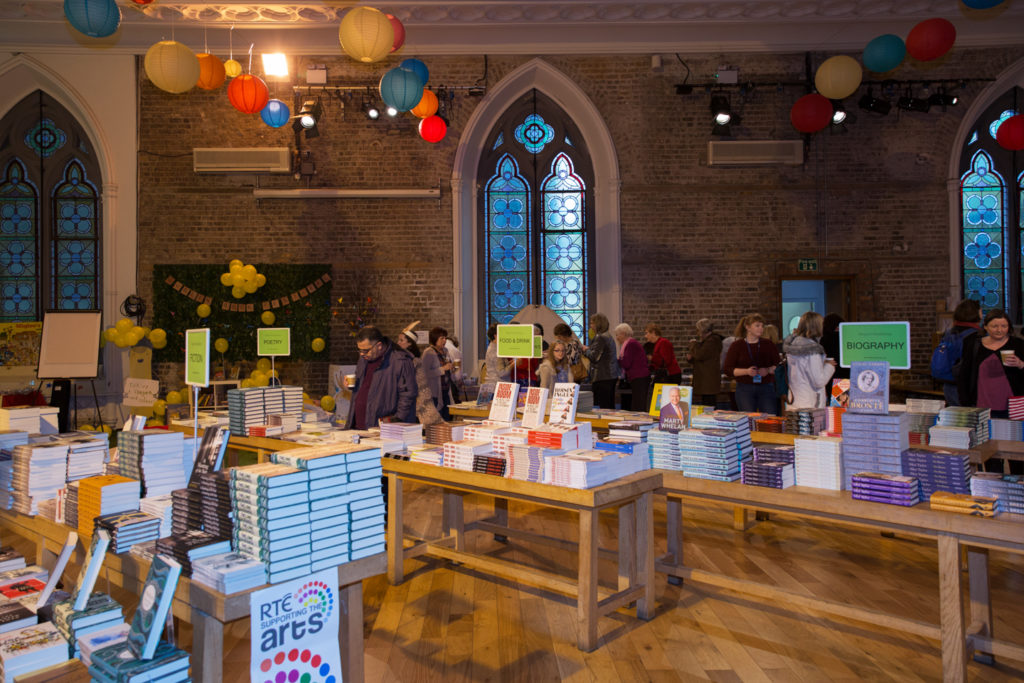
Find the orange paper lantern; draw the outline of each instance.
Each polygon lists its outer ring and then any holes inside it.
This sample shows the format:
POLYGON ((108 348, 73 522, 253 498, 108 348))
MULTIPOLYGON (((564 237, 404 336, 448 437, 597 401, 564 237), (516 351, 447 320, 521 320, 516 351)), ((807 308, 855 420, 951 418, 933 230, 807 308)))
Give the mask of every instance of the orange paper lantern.
POLYGON ((226 73, 224 65, 222 61, 214 55, 206 53, 197 54, 200 67, 200 74, 198 79, 196 85, 202 89, 209 90, 214 90, 220 87, 224 82, 226 77, 226 73))
POLYGON ((260 112, 266 105, 269 99, 269 92, 267 87, 261 79, 251 74, 244 74, 232 80, 228 87, 228 96, 232 106, 242 113, 253 114, 260 112))
POLYGON ((425 87, 423 90, 423 94, 418 104, 410 110, 412 114, 422 119, 426 118, 435 114, 438 108, 438 101, 437 97, 432 91, 425 87))

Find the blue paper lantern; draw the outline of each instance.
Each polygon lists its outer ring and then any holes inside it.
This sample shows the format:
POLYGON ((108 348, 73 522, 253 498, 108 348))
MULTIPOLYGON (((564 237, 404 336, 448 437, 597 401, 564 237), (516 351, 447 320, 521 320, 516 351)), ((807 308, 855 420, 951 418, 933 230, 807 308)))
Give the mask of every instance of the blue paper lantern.
POLYGON ((429 71, 425 63, 420 60, 414 58, 410 58, 402 61, 399 66, 400 68, 412 71, 418 75, 425 86, 428 83, 429 79, 429 71))
POLYGON ((989 9, 1001 4, 1005 0, 963 0, 963 2, 968 8, 981 10, 985 9, 989 9))
POLYGON ((64 0, 64 14, 73 28, 89 37, 100 38, 109 36, 116 32, 121 20, 121 12, 114 0, 64 0))
POLYGON ((401 112, 408 111, 417 105, 422 97, 424 85, 419 75, 412 71, 399 67, 386 72, 380 82, 380 94, 385 103, 401 112))
POLYGON ((273 128, 279 128, 285 125, 290 119, 290 109, 283 101, 276 99, 271 99, 260 112, 260 116, 264 123, 273 128))
POLYGON ((862 59, 865 68, 872 72, 883 73, 896 68, 903 60, 906 53, 906 46, 902 38, 893 34, 884 34, 873 39, 868 43, 863 52, 862 59))

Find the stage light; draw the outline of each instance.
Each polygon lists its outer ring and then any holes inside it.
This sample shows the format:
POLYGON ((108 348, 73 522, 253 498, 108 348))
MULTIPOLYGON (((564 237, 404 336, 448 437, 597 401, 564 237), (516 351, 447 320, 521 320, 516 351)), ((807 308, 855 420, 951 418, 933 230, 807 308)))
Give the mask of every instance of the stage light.
POLYGON ((832 120, 831 121, 833 125, 838 125, 844 123, 847 119, 847 113, 840 100, 832 100, 833 110, 832 120))
POLYGON ((897 108, 907 111, 914 111, 923 113, 927 113, 930 109, 931 105, 928 99, 913 96, 912 89, 908 88, 903 96, 898 99, 897 104, 897 108))
POLYGON ((931 105, 944 107, 953 106, 958 104, 958 96, 952 94, 948 94, 942 87, 937 92, 932 94, 928 100, 931 105))
POLYGON ((711 98, 710 107, 715 125, 724 126, 730 123, 732 119, 731 107, 728 97, 721 95, 716 95, 711 98))
POLYGON ((311 99, 303 102, 293 124, 293 129, 297 132, 304 131, 306 138, 314 138, 319 136, 318 124, 322 115, 322 105, 319 99, 315 100, 311 99))
POLYGON ((282 53, 263 53, 262 58, 265 76, 286 78, 289 74, 288 64, 286 55, 282 53))
POLYGON ((396 108, 389 106, 388 106, 385 111, 386 111, 387 115, 392 118, 397 116, 399 112, 396 108))
POLYGON ((871 88, 867 93, 860 98, 858 105, 862 110, 881 115, 887 115, 891 109, 891 103, 887 100, 874 97, 871 88))
POLYGON ((368 119, 375 120, 379 119, 380 115, 380 111, 377 106, 373 103, 366 100, 363 104, 363 110, 368 119))

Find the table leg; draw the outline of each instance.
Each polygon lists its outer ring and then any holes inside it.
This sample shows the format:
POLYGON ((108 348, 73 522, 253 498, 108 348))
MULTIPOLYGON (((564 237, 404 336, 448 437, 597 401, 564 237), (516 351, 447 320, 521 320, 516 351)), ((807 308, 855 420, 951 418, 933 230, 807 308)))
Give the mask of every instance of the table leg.
POLYGON ((639 498, 636 505, 636 538, 635 545, 637 556, 636 574, 644 587, 644 595, 637 603, 637 618, 648 620, 654 616, 655 606, 654 571, 653 514, 653 493, 648 491, 639 498))
POLYGON ((747 528, 749 523, 748 514, 748 508, 737 506, 733 508, 733 528, 737 531, 745 531, 747 528))
POLYGON ((579 568, 577 606, 579 635, 578 640, 579 649, 588 652, 593 651, 597 645, 597 604, 598 556, 598 511, 594 509, 580 510, 579 539, 579 568))
POLYGON ((191 614, 193 633, 192 656, 192 679, 197 683, 220 683, 223 679, 223 636, 224 624, 214 617, 203 612, 196 607, 192 607, 191 614))
POLYGON ((454 549, 461 551, 465 549, 464 497, 461 492, 445 489, 442 494, 443 500, 442 516, 445 536, 455 536, 454 549))
POLYGON ((956 536, 948 534, 939 534, 938 539, 938 563, 940 587, 940 615, 943 680, 949 683, 961 683, 966 680, 966 637, 963 610, 959 556, 959 541, 956 536))
POLYGON ((339 626, 339 647, 341 655, 342 672, 344 683, 364 683, 364 673, 363 600, 362 581, 340 587, 339 599, 342 611, 339 626))
MULTIPOLYGON (((509 524, 509 503, 508 499, 502 498, 494 498, 494 523, 503 526, 507 528, 509 524)), ((494 540, 503 543, 507 543, 508 539, 506 535, 502 534, 494 534, 494 540)))
MULTIPOLYGON (((678 567, 683 566, 683 539, 682 516, 682 502, 680 498, 668 496, 666 500, 666 516, 667 550, 673 564, 678 567)), ((673 585, 682 585, 682 578, 676 576, 668 575, 668 582, 673 585)))
MULTIPOLYGON (((994 637, 989 587, 988 556, 988 550, 983 548, 972 548, 967 548, 967 559, 969 579, 969 591, 970 621, 972 626, 979 625, 983 627, 982 634, 990 638, 994 637)), ((994 656, 990 653, 975 651, 973 657, 975 661, 991 665, 994 664, 994 656)))
POLYGON ((401 584, 404 578, 403 519, 402 513, 403 507, 403 481, 393 473, 386 474, 388 480, 387 523, 386 535, 388 562, 388 574, 389 582, 393 585, 401 584))
POLYGON ((637 525, 637 508, 635 500, 620 506, 618 512, 618 587, 620 591, 637 585, 637 541, 636 537, 637 525))

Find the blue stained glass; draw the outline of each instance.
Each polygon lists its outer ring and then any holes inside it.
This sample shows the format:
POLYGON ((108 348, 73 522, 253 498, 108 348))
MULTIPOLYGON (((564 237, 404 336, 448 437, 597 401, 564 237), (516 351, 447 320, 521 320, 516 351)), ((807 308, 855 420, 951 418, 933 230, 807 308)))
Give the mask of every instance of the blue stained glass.
POLYGON ((491 256, 494 261, 498 261, 503 269, 507 271, 516 270, 526 258, 528 253, 526 246, 521 241, 510 235, 505 235, 491 248, 491 256))
POLYGON ((499 133, 493 146, 492 145, 492 150, 496 150, 499 147, 504 143, 504 137, 503 132, 499 132, 499 133))
POLYGON ((35 319, 35 289, 34 280, 25 282, 5 282, 0 285, 0 294, 2 294, 2 306, 3 316, 8 319, 35 319))
POLYGON ((51 244, 53 290, 59 310, 96 308, 97 270, 97 250, 98 246, 96 216, 98 201, 98 191, 87 178, 84 168, 78 161, 73 160, 66 165, 63 181, 54 188, 54 238, 51 244))
POLYGON ((583 254, 582 235, 576 234, 548 234, 545 239, 546 270, 558 271, 581 270, 583 261, 583 254))
POLYGON ((75 282, 65 281, 60 286, 58 304, 58 308, 62 310, 91 309, 95 298, 95 293, 92 281, 81 281, 75 282))
POLYGON ((1017 112, 1013 110, 1004 110, 997 119, 991 122, 988 127, 988 131, 993 140, 995 140, 999 126, 1007 119, 1017 114, 1017 112))
POLYGON ((38 271, 36 242, 37 238, 37 190, 27 179, 26 168, 15 158, 7 166, 0 187, 0 288, 3 292, 2 316, 8 320, 36 320, 36 279, 38 271))
POLYGON ((584 332, 583 321, 586 316, 587 299, 586 235, 583 224, 585 183, 574 172, 572 160, 566 153, 560 153, 552 160, 550 173, 541 184, 542 205, 544 209, 544 255, 543 272, 544 300, 547 306, 567 321, 574 320, 579 323, 579 329, 569 323, 581 338, 584 332))
POLYGON ((56 126, 54 122, 48 118, 40 121, 25 135, 25 144, 43 158, 48 158, 66 144, 67 136, 65 132, 56 126))
POLYGON ((966 292, 966 296, 980 302, 985 309, 1005 306, 1005 284, 1008 274, 1004 273, 1005 263, 1005 202, 1006 186, 1004 180, 992 167, 992 159, 985 151, 980 150, 972 157, 970 170, 961 177, 963 272, 966 292))
POLYGON ((530 212, 530 199, 527 182, 520 173, 517 162, 511 155, 505 154, 497 162, 494 174, 487 184, 484 199, 487 207, 486 254, 484 265, 486 272, 485 309, 488 319, 504 324, 532 299, 532 268, 530 258, 532 247, 530 212))
POLYGON ((547 144, 554 140, 555 135, 554 128, 549 124, 538 114, 530 114, 525 117, 524 122, 515 128, 514 137, 530 154, 539 154, 547 144))
POLYGON ((570 137, 567 134, 564 139, 565 143, 570 146, 574 146, 574 144, 570 137))
POLYGON ((977 131, 973 131, 971 136, 968 142, 968 145, 972 145, 977 142, 979 138, 978 135, 977 131))

